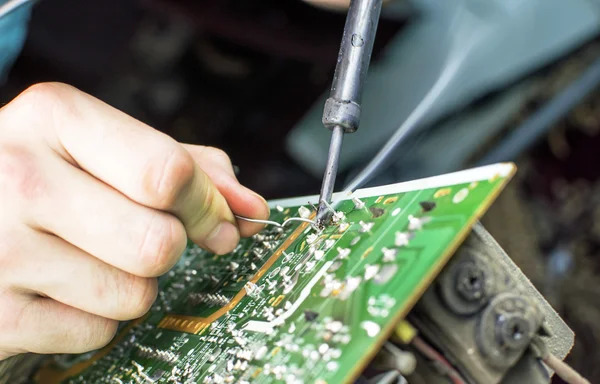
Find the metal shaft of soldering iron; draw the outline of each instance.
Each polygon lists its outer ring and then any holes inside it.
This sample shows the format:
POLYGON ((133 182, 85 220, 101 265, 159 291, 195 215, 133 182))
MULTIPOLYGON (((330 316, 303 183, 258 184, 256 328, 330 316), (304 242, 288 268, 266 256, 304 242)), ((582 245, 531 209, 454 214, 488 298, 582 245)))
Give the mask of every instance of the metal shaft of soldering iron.
POLYGON ((332 86, 330 96, 326 102, 323 115, 323 123, 325 127, 332 130, 332 135, 326 168, 320 195, 319 206, 317 214, 317 222, 322 224, 329 220, 331 213, 326 203, 331 202, 336 177, 338 170, 339 159, 344 133, 352 133, 358 129, 361 109, 360 105, 363 86, 371 59, 372 51, 382 6, 382 0, 351 0, 348 12, 332 86))

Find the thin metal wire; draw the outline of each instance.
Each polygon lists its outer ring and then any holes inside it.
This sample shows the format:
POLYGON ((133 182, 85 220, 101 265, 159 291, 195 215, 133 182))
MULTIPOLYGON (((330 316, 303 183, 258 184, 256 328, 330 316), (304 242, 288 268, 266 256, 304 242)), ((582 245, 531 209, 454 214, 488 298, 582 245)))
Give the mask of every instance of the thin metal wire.
POLYGON ((249 222, 263 224, 268 225, 283 226, 279 223, 274 221, 266 220, 253 219, 244 217, 243 216, 235 215, 236 218, 241 220, 249 222))
POLYGON ((289 223, 292 222, 305 222, 316 226, 317 222, 313 220, 302 218, 291 218, 284 221, 281 226, 284 227, 289 223))
POLYGON ((288 225, 289 223, 294 222, 304 222, 308 223, 312 225, 317 225, 316 221, 308 219, 302 218, 290 218, 286 220, 282 223, 274 222, 276 221, 266 220, 252 219, 237 215, 235 215, 236 218, 245 221, 262 224, 269 225, 273 225, 279 227, 284 227, 288 225))

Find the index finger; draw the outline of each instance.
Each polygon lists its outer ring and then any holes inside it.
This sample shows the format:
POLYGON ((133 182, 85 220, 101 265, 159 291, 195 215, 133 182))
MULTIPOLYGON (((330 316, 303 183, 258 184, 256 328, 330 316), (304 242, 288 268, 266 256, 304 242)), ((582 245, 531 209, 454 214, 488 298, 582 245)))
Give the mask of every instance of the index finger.
POLYGON ((235 219, 226 201, 207 175, 201 170, 183 146, 170 137, 127 115, 103 102, 70 86, 54 83, 34 85, 15 100, 16 110, 26 114, 43 133, 50 146, 66 160, 117 190, 135 202, 148 207, 172 213, 182 221, 191 240, 218 253, 230 252, 237 244, 239 237, 235 219))

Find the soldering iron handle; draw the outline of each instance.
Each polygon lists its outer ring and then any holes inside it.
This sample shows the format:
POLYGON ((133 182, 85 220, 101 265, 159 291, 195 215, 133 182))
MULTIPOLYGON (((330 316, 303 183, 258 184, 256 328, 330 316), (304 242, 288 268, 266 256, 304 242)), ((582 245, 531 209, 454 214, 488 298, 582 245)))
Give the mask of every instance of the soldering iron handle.
POLYGON ((382 0, 351 0, 341 44, 329 99, 326 102, 323 117, 323 123, 325 127, 332 129, 337 126, 341 126, 346 133, 355 132, 359 127, 361 109, 360 105, 363 86, 370 64, 373 46, 381 12, 382 0))

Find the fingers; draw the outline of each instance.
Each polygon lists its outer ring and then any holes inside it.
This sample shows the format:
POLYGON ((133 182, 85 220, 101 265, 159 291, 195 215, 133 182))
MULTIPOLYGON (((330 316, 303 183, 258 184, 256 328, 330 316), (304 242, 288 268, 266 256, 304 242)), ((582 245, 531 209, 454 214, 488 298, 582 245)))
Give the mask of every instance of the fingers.
POLYGON ((166 273, 177 261, 185 249, 187 241, 186 230, 181 222, 173 215, 143 206, 134 202, 91 176, 54 156, 48 157, 44 165, 47 173, 53 177, 45 179, 47 190, 44 196, 30 203, 25 221, 34 228, 54 234, 106 263, 132 274, 143 277, 155 277, 166 273))
POLYGON ((56 353, 83 353, 98 349, 106 345, 115 335, 118 325, 117 321, 106 319, 80 310, 55 301, 51 299, 21 295, 3 295, 0 300, 1 311, 0 312, 0 344, 3 348, 4 353, 8 355, 28 352, 41 354, 56 353))
MULTIPOLYGON (((57 84, 45 84, 31 88, 0 111, 0 209, 0 273, 0 359, 14 353, 81 353, 100 348, 111 340, 117 328, 117 321, 138 318, 147 312, 156 298, 157 284, 155 277, 163 274, 173 266, 183 251, 188 237, 198 244, 218 254, 230 252, 238 244, 240 235, 233 213, 256 218, 268 218, 269 211, 264 200, 238 183, 226 154, 211 148, 185 147, 167 136, 91 97, 70 87, 57 84)), ((243 222, 240 233, 250 235, 261 227, 243 222)))
POLYGON ((225 199, 209 178, 194 161, 190 154, 176 141, 98 100, 69 86, 58 84, 40 84, 29 89, 13 102, 13 113, 29 121, 36 115, 34 124, 51 147, 64 158, 120 192, 135 202, 154 209, 171 212, 180 218, 186 228, 188 236, 195 242, 217 253, 225 253, 234 249, 240 239, 234 217, 225 199))
POLYGON ((239 241, 240 231, 246 237, 262 229, 260 225, 244 222, 237 223, 231 209, 240 215, 256 218, 268 218, 268 209, 263 199, 240 185, 233 174, 229 160, 223 153, 212 148, 204 150, 191 146, 189 151, 169 137, 120 112, 92 97, 67 86, 58 84, 42 84, 31 88, 14 101, 12 116, 35 116, 33 124, 53 150, 70 162, 139 204, 156 210, 170 212, 179 218, 185 227, 188 237, 196 243, 218 254, 226 253, 234 249, 239 241))
POLYGON ((59 238, 48 234, 35 233, 30 236, 30 240, 18 250, 19 268, 14 267, 3 278, 3 285, 16 288, 21 291, 38 293, 69 306, 94 315, 109 319, 125 321, 141 317, 146 314, 156 299, 157 291, 157 281, 153 278, 142 278, 120 270, 107 264, 59 238))
MULTIPOLYGON (((226 153, 216 148, 184 144, 185 149, 190 153, 195 161, 208 175, 224 197, 232 211, 236 214, 246 217, 265 220, 269 218, 269 208, 267 202, 259 195, 240 184, 235 176, 231 162, 226 153)), ((247 237, 259 232, 264 225, 238 220, 241 235, 247 237)))

